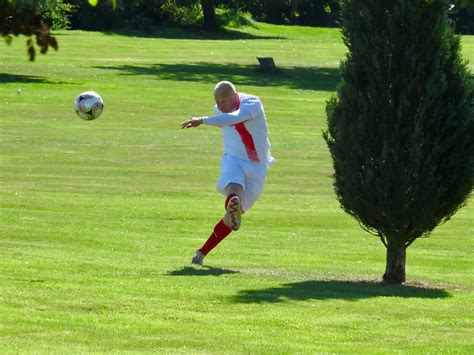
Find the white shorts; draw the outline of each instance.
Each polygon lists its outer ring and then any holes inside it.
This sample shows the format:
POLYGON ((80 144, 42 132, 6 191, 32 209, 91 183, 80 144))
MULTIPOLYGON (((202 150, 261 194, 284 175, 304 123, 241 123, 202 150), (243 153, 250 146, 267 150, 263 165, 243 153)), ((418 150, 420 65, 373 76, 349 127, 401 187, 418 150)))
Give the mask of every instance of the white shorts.
POLYGON ((255 203, 262 193, 267 174, 267 167, 264 165, 251 162, 232 157, 228 155, 223 155, 221 161, 221 174, 217 184, 218 191, 225 195, 225 189, 229 183, 235 183, 239 184, 243 187, 244 193, 242 200, 242 207, 243 211, 249 210, 255 203))

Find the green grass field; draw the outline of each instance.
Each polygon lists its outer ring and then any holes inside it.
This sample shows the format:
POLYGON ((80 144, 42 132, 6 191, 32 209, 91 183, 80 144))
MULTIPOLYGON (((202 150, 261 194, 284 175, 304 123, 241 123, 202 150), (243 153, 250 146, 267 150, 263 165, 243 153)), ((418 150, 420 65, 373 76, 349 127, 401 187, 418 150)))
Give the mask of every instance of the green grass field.
MULTIPOLYGON (((331 184, 332 163, 321 133, 326 124, 325 103, 338 85, 338 65, 345 52, 338 30, 259 25, 214 38, 176 30, 163 30, 154 37, 135 37, 131 34, 58 32, 60 50, 27 62, 25 38, 15 38, 11 46, 0 43, 0 127, 1 141, 0 172, 0 349, 1 353, 34 352, 94 352, 157 351, 161 353, 395 353, 474 353, 473 201, 427 238, 416 241, 408 250, 406 286, 389 286, 379 283, 385 267, 385 248, 339 208, 331 184), (259 95, 265 105, 276 164, 271 170, 263 197, 244 218, 242 229, 227 239, 206 258, 207 268, 190 267, 191 255, 205 240, 223 212, 223 198, 215 190, 222 144, 219 130, 209 127, 181 131, 179 124, 190 116, 212 113, 214 83, 231 79, 240 91, 259 95), (88 122, 78 119, 72 109, 75 96, 88 89, 101 93, 106 107, 99 120, 88 122), (272 77, 256 73, 257 57, 272 56, 283 72, 272 77)), ((474 36, 463 37, 463 55, 474 62, 474 36)))

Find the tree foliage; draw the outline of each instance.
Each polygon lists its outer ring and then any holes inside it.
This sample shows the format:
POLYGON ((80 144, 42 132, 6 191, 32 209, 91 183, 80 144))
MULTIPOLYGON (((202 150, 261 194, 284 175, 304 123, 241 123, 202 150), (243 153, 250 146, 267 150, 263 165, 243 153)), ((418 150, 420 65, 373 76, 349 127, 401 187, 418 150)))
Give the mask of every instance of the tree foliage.
POLYGON ((0 4, 0 30, 3 37, 8 44, 10 44, 14 36, 24 35, 28 37, 27 42, 27 49, 29 58, 32 62, 35 58, 36 54, 35 42, 42 54, 46 53, 50 47, 58 50, 58 44, 56 40, 50 33, 50 27, 39 10, 41 4, 47 6, 47 0, 39 1, 17 0, 15 1, 2 1, 0 4))
POLYGON ((253 1, 242 1, 241 7, 251 13, 254 18, 260 21, 278 24, 289 24, 315 26, 336 26, 339 16, 339 9, 338 0, 255 0, 253 1))
POLYGON ((133 28, 144 31, 150 30, 153 26, 174 25, 202 25, 207 28, 213 27, 206 25, 210 19, 216 21, 214 1, 184 0, 117 0, 115 4, 110 1, 100 1, 94 6, 85 5, 83 0, 66 0, 77 8, 71 19, 73 28, 92 30, 107 30, 124 27, 133 28), (204 14, 202 2, 207 6, 204 14), (214 12, 214 18, 211 17, 214 12))
MULTIPOLYGON (((80 29, 97 29, 104 30, 116 27, 149 27, 155 25, 177 25, 202 24, 204 28, 214 29, 219 28, 223 19, 219 14, 223 8, 228 15, 228 9, 235 14, 248 11, 255 20, 279 24, 290 24, 314 26, 338 26, 339 12, 339 0, 40 0, 36 1, 16 0, 1 0, 5 3, 27 2, 43 7, 43 16, 53 20, 53 27, 64 28, 68 25, 68 19, 73 11, 73 28, 80 29), (44 3, 49 4, 44 8, 44 3)), ((474 0, 450 0, 451 8, 450 16, 458 32, 465 33, 474 33, 474 0)))
POLYGON ((448 4, 447 0, 395 0, 387 2, 376 0, 342 0, 343 38, 349 51, 341 66, 342 84, 327 106, 328 130, 324 135, 333 159, 335 191, 343 209, 357 220, 364 229, 380 237, 388 248, 385 280, 393 282, 405 281, 404 257, 405 249, 417 238, 429 235, 436 226, 448 220, 465 203, 472 189, 474 178, 474 90, 465 61, 461 59, 459 37, 455 36, 447 21, 448 4), (404 259, 394 268, 390 258, 404 259))

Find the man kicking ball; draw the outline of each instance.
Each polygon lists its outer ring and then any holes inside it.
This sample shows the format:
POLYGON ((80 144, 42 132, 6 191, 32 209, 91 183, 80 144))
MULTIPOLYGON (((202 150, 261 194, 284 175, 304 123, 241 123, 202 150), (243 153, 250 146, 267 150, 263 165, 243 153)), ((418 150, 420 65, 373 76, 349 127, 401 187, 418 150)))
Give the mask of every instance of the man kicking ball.
POLYGON ((207 117, 192 117, 181 124, 182 128, 198 127, 202 124, 220 127, 223 135, 224 151, 221 162, 221 173, 217 186, 218 190, 226 197, 224 206, 226 211, 223 218, 216 224, 213 231, 208 239, 201 248, 196 251, 192 259, 192 264, 202 265, 205 256, 233 231, 237 231, 241 227, 241 215, 250 209, 262 193, 267 174, 267 168, 272 165, 275 161, 271 155, 266 118, 262 104, 258 97, 237 92, 233 84, 227 81, 221 81, 215 86, 214 97, 216 104, 214 109, 215 115, 207 117))

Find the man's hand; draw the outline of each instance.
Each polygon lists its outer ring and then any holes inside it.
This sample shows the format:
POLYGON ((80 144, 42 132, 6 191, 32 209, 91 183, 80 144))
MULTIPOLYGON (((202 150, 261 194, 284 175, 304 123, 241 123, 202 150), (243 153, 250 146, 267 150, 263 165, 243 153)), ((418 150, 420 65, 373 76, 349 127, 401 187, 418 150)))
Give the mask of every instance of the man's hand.
POLYGON ((203 120, 203 118, 201 117, 192 117, 181 124, 181 128, 188 128, 197 127, 202 124, 203 120))

